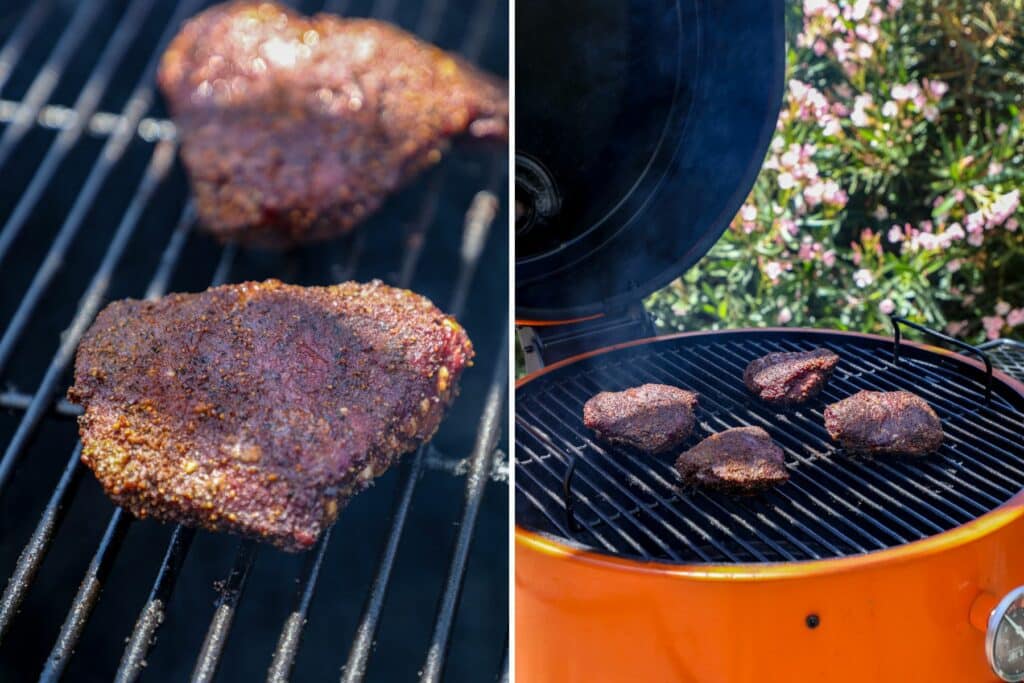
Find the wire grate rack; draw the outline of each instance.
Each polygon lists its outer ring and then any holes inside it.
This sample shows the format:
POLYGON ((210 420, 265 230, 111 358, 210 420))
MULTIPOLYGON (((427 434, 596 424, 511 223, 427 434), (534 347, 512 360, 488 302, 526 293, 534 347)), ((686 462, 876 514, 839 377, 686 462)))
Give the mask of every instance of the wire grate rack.
POLYGON ((1024 343, 1010 339, 997 339, 982 345, 980 348, 986 351, 995 366, 1018 380, 1024 381, 1024 343))
MULTIPOLYGON (((507 585, 505 415, 507 344, 505 310, 492 302, 508 300, 505 268, 480 268, 480 263, 506 263, 506 167, 500 155, 458 151, 391 202, 361 230, 326 246, 280 254, 218 246, 195 229, 196 216, 176 154, 176 134, 153 88, 158 57, 183 20, 210 3, 194 1, 108 0, 79 3, 50 1, 0 8, 0 166, 6 176, 0 200, 0 574, 9 577, 0 600, 0 679, 58 680, 275 680, 493 680, 507 677, 505 593, 507 585), (312 551, 294 557, 246 540, 133 519, 108 501, 80 463, 73 418, 79 409, 63 400, 77 343, 104 303, 123 296, 155 297, 169 291, 197 291, 213 284, 270 277, 307 285, 376 277, 425 294, 465 323, 477 349, 477 364, 464 378, 462 394, 432 443, 410 456, 355 500, 312 551)), ((303 12, 325 10, 393 21, 498 73, 507 73, 506 3, 498 2, 374 2, 291 3, 303 12)))

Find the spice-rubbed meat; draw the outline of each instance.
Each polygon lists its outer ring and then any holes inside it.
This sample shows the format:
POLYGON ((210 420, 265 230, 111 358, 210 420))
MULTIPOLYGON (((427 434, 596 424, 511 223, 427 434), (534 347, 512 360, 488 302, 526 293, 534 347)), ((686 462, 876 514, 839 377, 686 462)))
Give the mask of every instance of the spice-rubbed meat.
POLYGON ((839 359, 836 354, 826 349, 816 349, 806 352, 782 352, 770 353, 751 362, 744 371, 744 382, 750 391, 766 402, 776 404, 793 404, 805 402, 818 394, 830 377, 839 359))
POLYGON ((695 421, 694 412, 698 402, 698 394, 671 386, 658 384, 647 384, 618 392, 602 392, 589 399, 584 406, 584 423, 587 428, 594 430, 599 438, 612 443, 624 444, 649 453, 663 452, 682 443, 691 434, 695 421))
POLYGON ((68 397, 86 409, 78 424, 83 444, 82 461, 92 469, 110 497, 133 514, 258 537, 292 552, 309 547, 348 501, 403 454, 432 437, 457 390, 458 378, 474 354, 463 328, 421 296, 376 282, 307 288, 271 281, 217 287, 198 294, 174 294, 155 301, 122 300, 105 307, 85 336, 76 357, 75 382, 68 397))
POLYGON ((203 225, 220 239, 273 248, 327 239, 346 232, 381 205, 384 199, 422 169, 438 161, 450 138, 460 135, 503 142, 507 139, 508 107, 505 83, 385 22, 321 14, 308 18, 277 4, 238 2, 213 6, 190 20, 171 43, 161 62, 158 79, 179 132, 183 160, 191 178, 203 225))
POLYGON ((883 392, 861 391, 852 396, 826 407, 824 414, 825 426, 831 437, 847 450, 860 453, 885 454, 926 455, 938 449, 944 438, 941 422, 934 410, 919 396, 905 391, 883 392))
POLYGON ((711 435, 689 450, 681 454, 674 465, 684 481, 701 486, 737 493, 755 493, 787 481, 789 476, 784 464, 783 452, 763 429, 751 426, 731 429, 711 435))

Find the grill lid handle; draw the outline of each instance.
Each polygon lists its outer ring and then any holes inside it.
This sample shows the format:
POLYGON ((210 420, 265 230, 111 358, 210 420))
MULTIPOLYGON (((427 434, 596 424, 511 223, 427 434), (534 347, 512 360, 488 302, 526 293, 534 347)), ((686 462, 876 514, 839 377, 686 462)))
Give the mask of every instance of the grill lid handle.
POLYGON ((926 326, 896 315, 890 315, 894 334, 893 363, 898 365, 901 340, 901 331, 900 324, 908 326, 954 346, 968 353, 975 355, 984 363, 986 372, 985 397, 985 405, 989 407, 991 403, 993 380, 993 367, 989 356, 979 348, 946 334, 926 326))

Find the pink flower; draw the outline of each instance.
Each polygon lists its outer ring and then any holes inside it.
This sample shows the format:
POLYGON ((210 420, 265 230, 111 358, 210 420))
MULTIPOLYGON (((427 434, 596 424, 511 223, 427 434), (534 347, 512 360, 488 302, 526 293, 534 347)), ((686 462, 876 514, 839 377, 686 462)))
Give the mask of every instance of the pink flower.
POLYGON ((794 187, 796 183, 794 176, 789 171, 785 171, 780 173, 777 180, 779 188, 783 190, 788 190, 794 187))
POLYGON ((864 288, 870 285, 874 282, 873 274, 869 270, 861 268, 854 273, 854 280, 856 285, 860 288, 864 288))
POLYGON ((987 316, 982 318, 982 323, 988 339, 993 340, 999 338, 1002 330, 1006 322, 1002 316, 987 316))
POLYGON ((889 8, 891 12, 897 12, 902 8, 903 4, 903 0, 888 0, 889 8))
POLYGON ((968 236, 967 239, 968 244, 975 247, 980 247, 984 241, 984 237, 983 233, 977 232, 979 233, 973 233, 968 236))
POLYGON ((822 198, 825 203, 841 208, 847 204, 848 200, 848 195, 834 180, 828 180, 824 182, 822 198))
POLYGON ((825 266, 830 268, 835 265, 836 259, 836 253, 832 250, 826 250, 822 255, 822 261, 825 266))
POLYGON ((968 214, 965 218, 965 224, 966 230, 970 235, 979 234, 984 229, 985 219, 981 211, 976 211, 968 214))
POLYGON ((743 221, 752 222, 757 219, 757 211, 756 207, 748 204, 743 206, 740 213, 743 221))
POLYGON ((966 197, 965 191, 961 189, 957 189, 954 193, 954 200, 958 203, 962 203, 966 197))
POLYGON ((891 91, 891 98, 897 102, 901 102, 909 100, 912 98, 907 86, 902 84, 897 84, 892 86, 891 91))
POLYGON ((879 37, 879 31, 876 26, 869 24, 862 24, 864 23, 856 25, 855 33, 859 38, 869 43, 875 43, 879 37))
POLYGON ((792 319, 792 313, 789 308, 784 308, 780 310, 777 316, 777 323, 781 325, 788 324, 792 319))
POLYGON ((932 122, 936 121, 939 116, 939 111, 937 107, 931 104, 926 104, 922 110, 923 115, 927 121, 932 122))
POLYGON ((799 233, 799 228, 793 220, 789 219, 779 219, 779 228, 781 232, 790 236, 795 236, 799 233))
POLYGON ((811 16, 824 15, 828 8, 833 4, 831 0, 804 0, 803 6, 804 16, 811 16))
POLYGON ((783 272, 783 266, 777 261, 772 261, 765 263, 764 272, 767 277, 774 282, 776 282, 783 272))
POLYGON ((1007 325, 1011 327, 1017 327, 1024 323, 1024 308, 1017 308, 1012 310, 1007 314, 1006 321, 1007 325))
POLYGON ((905 236, 904 229, 894 223, 888 232, 888 238, 889 242, 894 244, 902 242, 905 236))
POLYGON ((889 298, 887 298, 882 300, 879 304, 879 308, 880 312, 884 315, 889 315, 893 313, 895 309, 895 303, 889 298))
POLYGON ((810 206, 814 207, 821 203, 824 191, 824 183, 820 181, 816 181, 804 188, 803 195, 805 200, 810 206))
POLYGON ((885 117, 890 118, 895 118, 898 113, 898 108, 895 102, 890 100, 883 105, 882 109, 882 113, 885 117))
POLYGON ((952 336, 957 336, 963 332, 968 327, 968 323, 965 321, 951 321, 946 326, 946 333, 952 336))
POLYGON ((951 273, 955 273, 959 271, 961 267, 962 263, 960 259, 953 259, 947 263, 946 268, 951 273))
POLYGON ((948 240, 950 244, 954 241, 958 241, 965 238, 966 234, 962 227, 959 223, 955 222, 949 226, 943 234, 946 240, 948 240))
POLYGON ((827 45, 823 39, 819 38, 815 40, 812 48, 815 55, 819 57, 823 56, 827 50, 827 45))
POLYGON ((1000 316, 1006 316, 1010 312, 1011 308, 1007 302, 1003 301, 999 301, 995 307, 995 312, 1000 316))
POLYGON ((949 88, 948 84, 939 80, 934 80, 924 79, 924 83, 929 95, 933 98, 937 100, 942 98, 948 90, 949 88))
POLYGON ((1016 189, 1012 191, 998 196, 989 208, 988 219, 986 222, 986 227, 995 227, 1001 225, 1016 211, 1020 204, 1020 191, 1016 189))
POLYGON ((1010 232, 1014 232, 1019 228, 1019 223, 1017 219, 1012 217, 1005 222, 1004 227, 1010 232))

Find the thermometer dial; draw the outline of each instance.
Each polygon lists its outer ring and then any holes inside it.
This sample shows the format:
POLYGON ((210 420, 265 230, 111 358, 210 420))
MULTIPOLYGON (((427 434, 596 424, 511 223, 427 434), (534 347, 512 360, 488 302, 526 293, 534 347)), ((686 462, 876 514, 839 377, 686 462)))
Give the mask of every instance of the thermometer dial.
POLYGON ((1012 591, 1004 597, 992 612, 989 618, 986 636, 986 652, 991 668, 1003 681, 1014 682, 1024 681, 1024 585, 1012 591))

